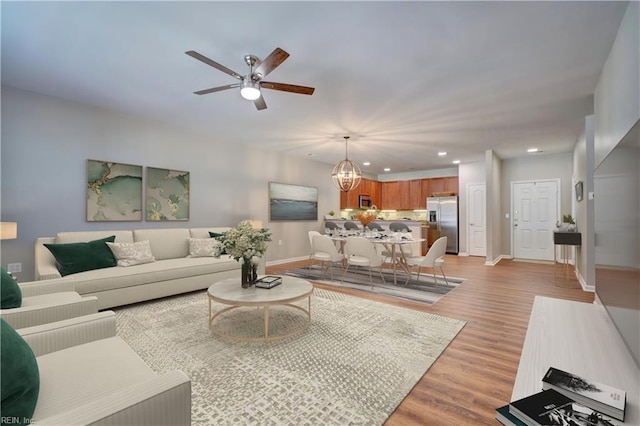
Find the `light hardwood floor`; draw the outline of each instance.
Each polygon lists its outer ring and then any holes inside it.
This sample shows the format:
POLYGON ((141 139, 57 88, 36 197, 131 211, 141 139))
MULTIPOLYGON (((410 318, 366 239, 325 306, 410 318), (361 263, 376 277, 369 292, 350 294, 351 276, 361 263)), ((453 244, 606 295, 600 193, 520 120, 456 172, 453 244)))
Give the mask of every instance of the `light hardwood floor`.
MULTIPOLYGON (((400 306, 467 321, 464 328, 398 407, 385 424, 389 426, 403 425, 496 425, 495 408, 507 404, 510 399, 534 297, 538 295, 592 303, 595 295, 576 288, 559 287, 554 280, 554 265, 503 260, 495 266, 484 266, 484 258, 447 255, 445 259, 445 274, 466 279, 464 283, 431 306, 374 295, 347 289, 340 289, 316 283, 315 286, 381 301, 400 306)), ((304 261, 268 267, 267 273, 276 274, 280 271, 301 266, 308 262, 304 261)))

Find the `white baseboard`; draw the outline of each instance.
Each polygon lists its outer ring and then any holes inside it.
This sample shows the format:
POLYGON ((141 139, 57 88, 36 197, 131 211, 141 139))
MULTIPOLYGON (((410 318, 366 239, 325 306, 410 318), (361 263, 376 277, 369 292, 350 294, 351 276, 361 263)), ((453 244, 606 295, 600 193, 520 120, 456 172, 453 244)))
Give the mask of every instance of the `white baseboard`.
POLYGON ((504 259, 508 260, 513 258, 512 257, 511 255, 500 255, 495 259, 491 261, 492 260, 486 260, 485 262, 485 266, 495 266, 500 260, 504 259))
POLYGON ((470 255, 466 252, 460 252, 459 251, 458 256, 462 256, 467 257, 470 255))
POLYGON ((271 266, 278 265, 286 263, 300 261, 309 259, 308 255, 304 256, 285 259, 275 260, 266 262, 266 266, 271 266))
POLYGON ((574 268, 576 277, 580 284, 583 290, 589 292, 595 292, 595 286, 589 286, 586 281, 579 272, 577 268, 574 268))

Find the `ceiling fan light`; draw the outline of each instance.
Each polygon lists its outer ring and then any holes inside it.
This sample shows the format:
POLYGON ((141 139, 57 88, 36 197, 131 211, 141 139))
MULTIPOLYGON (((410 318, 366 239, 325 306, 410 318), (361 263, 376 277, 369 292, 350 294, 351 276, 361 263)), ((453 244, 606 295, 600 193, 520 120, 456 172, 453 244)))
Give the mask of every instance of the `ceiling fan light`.
POLYGON ((259 98, 261 94, 258 83, 247 79, 245 79, 241 85, 241 95, 244 99, 253 101, 259 98))

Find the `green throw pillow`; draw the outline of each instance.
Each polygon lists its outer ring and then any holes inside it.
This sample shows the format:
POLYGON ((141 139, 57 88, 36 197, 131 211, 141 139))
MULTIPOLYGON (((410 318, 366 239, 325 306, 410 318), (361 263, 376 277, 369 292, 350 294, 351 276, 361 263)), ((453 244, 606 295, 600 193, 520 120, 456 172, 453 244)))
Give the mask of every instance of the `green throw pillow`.
POLYGON ((2 424, 5 424, 5 420, 9 419, 11 424, 30 424, 37 402, 39 392, 40 380, 38 366, 34 353, 22 337, 7 323, 0 318, 0 344, 1 348, 0 355, 1 371, 0 382, 0 415, 3 420, 2 424))
POLYGON ((22 300, 22 296, 20 288, 14 278, 2 268, 0 268, 1 273, 0 280, 0 292, 1 296, 0 307, 2 309, 8 309, 20 307, 22 300))
MULTIPOLYGON (((222 237, 226 234, 224 233, 220 233, 209 231, 209 234, 211 238, 217 238, 222 237)), ((225 248, 224 250, 224 246, 222 246, 222 251, 221 249, 220 255, 224 255, 227 254, 225 248)))
POLYGON ((88 242, 57 244, 44 244, 54 256, 58 264, 58 268, 62 276, 64 276, 85 271, 117 266, 117 262, 112 252, 105 243, 108 242, 115 242, 115 235, 105 238, 88 242))

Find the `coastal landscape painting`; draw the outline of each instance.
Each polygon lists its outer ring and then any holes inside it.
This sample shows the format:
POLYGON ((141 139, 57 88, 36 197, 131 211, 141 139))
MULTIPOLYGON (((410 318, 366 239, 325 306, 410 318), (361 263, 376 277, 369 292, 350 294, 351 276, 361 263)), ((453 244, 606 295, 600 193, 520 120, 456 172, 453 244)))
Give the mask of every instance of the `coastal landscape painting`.
POLYGON ((270 221, 314 221, 318 220, 318 188, 311 187, 269 182, 270 221))
POLYGON ((87 191, 86 220, 90 222, 123 221, 142 221, 142 166, 95 160, 88 160, 87 167, 87 191))

